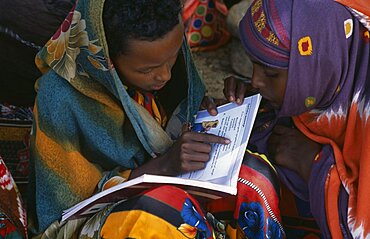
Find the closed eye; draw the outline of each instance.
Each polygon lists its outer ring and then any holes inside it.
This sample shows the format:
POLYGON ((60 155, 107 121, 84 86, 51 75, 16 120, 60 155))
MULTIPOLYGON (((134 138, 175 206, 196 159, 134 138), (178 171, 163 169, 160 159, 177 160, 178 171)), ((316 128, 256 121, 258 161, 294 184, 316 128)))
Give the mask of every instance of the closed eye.
POLYGON ((142 74, 147 74, 151 73, 153 69, 151 68, 147 69, 141 70, 139 72, 142 74))

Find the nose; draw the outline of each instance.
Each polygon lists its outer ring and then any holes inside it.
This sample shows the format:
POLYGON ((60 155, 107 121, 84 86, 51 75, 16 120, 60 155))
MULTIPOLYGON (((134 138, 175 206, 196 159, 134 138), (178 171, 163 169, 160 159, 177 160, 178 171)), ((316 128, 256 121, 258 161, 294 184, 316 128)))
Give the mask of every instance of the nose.
POLYGON ((157 81, 166 82, 170 80, 172 75, 171 72, 172 66, 171 68, 170 64, 167 63, 165 64, 159 68, 159 70, 156 75, 156 78, 155 78, 157 81))
POLYGON ((253 88, 259 89, 263 88, 263 82, 258 75, 259 74, 257 74, 253 71, 253 72, 251 80, 251 84, 253 88))

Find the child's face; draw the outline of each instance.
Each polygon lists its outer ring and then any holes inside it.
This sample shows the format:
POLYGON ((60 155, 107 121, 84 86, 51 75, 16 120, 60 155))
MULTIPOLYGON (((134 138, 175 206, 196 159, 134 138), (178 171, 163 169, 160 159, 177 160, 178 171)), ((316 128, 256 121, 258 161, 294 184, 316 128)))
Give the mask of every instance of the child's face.
POLYGON ((262 64, 255 60, 251 57, 253 64, 253 75, 251 81, 253 87, 258 89, 263 98, 269 101, 274 108, 279 109, 283 102, 288 76, 288 70, 274 68, 266 66, 262 64))
POLYGON ((159 90, 164 87, 167 82, 171 79, 171 70, 176 60, 182 44, 184 28, 181 22, 172 31, 168 33, 162 38, 154 41, 134 40, 130 40, 128 44, 128 53, 117 56, 113 61, 115 67, 122 80, 126 85, 142 91, 154 91, 159 90))

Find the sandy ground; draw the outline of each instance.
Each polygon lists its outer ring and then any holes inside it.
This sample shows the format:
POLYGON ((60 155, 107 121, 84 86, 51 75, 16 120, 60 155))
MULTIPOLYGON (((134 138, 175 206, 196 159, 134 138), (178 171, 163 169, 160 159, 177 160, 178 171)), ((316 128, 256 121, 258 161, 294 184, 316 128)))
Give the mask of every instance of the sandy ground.
POLYGON ((229 43, 220 48, 213 51, 199 52, 193 52, 193 57, 200 74, 204 81, 207 87, 209 94, 214 97, 219 98, 223 98, 223 92, 222 94, 223 86, 223 79, 227 76, 234 73, 230 65, 229 55, 232 42, 229 43))

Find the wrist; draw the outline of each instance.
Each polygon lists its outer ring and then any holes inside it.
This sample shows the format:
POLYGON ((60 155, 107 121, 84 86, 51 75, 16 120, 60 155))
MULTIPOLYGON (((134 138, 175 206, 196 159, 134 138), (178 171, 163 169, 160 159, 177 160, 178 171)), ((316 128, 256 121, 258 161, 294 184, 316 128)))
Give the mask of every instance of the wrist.
POLYGON ((166 154, 160 156, 160 157, 153 159, 154 162, 155 160, 158 166, 158 170, 160 175, 169 176, 177 176, 180 172, 180 171, 172 161, 173 161, 173 156, 170 154, 166 153, 166 154))

